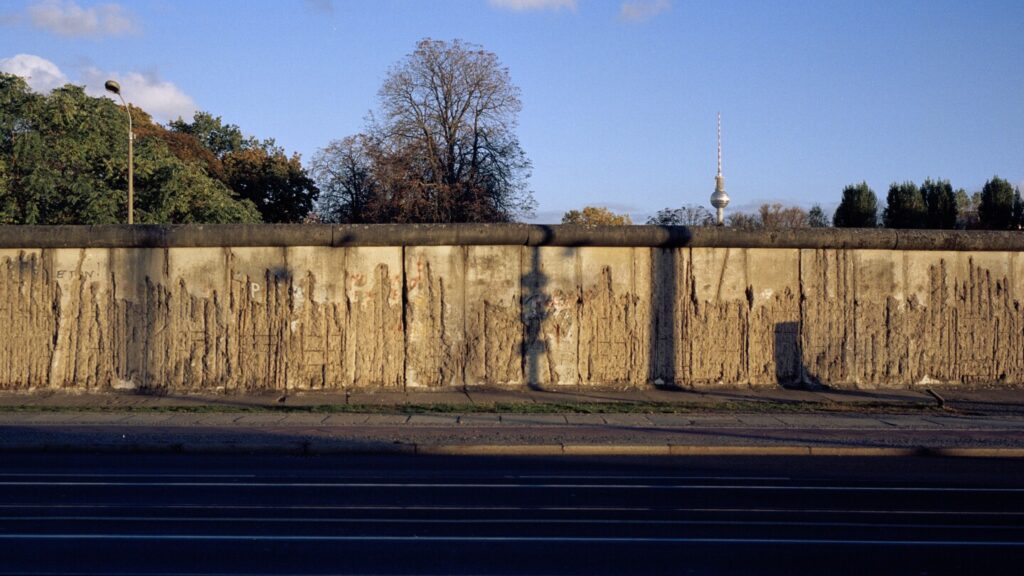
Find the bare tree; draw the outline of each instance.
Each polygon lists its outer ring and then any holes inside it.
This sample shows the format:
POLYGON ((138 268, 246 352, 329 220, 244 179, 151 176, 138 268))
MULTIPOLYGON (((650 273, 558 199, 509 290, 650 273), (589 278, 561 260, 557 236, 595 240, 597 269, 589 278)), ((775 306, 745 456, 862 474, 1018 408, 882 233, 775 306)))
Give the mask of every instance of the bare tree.
POLYGON ((762 227, 769 229, 794 228, 804 228, 809 227, 809 222, 808 213, 802 209, 794 206, 786 207, 779 203, 772 203, 770 204, 762 204, 759 208, 759 217, 762 227))
POLYGON ((516 117, 521 108, 518 90, 494 54, 457 40, 449 42, 426 39, 418 44, 416 50, 391 69, 379 91, 380 106, 377 114, 371 114, 365 133, 334 142, 318 152, 311 166, 323 193, 318 209, 325 220, 353 222, 469 222, 508 221, 531 214, 535 204, 526 184, 530 165, 515 136, 516 117))
POLYGON ((729 215, 728 222, 730 227, 741 229, 772 229, 795 228, 805 228, 810 226, 809 213, 798 207, 786 207, 779 203, 766 203, 759 206, 757 213, 752 214, 741 212, 735 212, 729 215))
POLYGON ((732 212, 727 216, 726 220, 729 227, 739 229, 750 230, 763 228, 763 225, 758 215, 744 212, 732 212))
POLYGON ((334 141, 314 155, 310 165, 310 173, 319 184, 321 192, 318 203, 317 212, 322 220, 329 222, 351 223, 375 221, 377 194, 380 187, 373 172, 373 164, 365 136, 357 135, 334 141))
POLYGON ((685 205, 677 209, 665 208, 659 211, 653 216, 647 220, 646 224, 651 225, 697 226, 710 226, 714 224, 714 216, 704 207, 697 205, 685 205))
POLYGON ((371 115, 366 134, 334 143, 318 153, 313 169, 328 198, 319 205, 327 218, 361 221, 424 222, 468 222, 509 221, 532 213, 534 202, 526 184, 530 165, 515 136, 516 118, 520 110, 519 89, 512 84, 508 70, 502 66, 495 55, 479 47, 456 40, 449 42, 426 39, 418 43, 416 50, 391 69, 379 91, 380 111, 371 115), (370 211, 364 212, 357 200, 365 197, 370 211))

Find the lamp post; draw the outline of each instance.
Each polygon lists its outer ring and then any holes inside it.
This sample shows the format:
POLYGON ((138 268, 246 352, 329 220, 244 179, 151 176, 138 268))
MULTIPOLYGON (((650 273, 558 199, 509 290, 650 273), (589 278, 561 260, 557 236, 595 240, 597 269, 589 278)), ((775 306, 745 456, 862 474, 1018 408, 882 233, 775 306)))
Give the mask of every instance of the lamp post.
POLYGON ((133 186, 133 141, 134 139, 130 109, 121 92, 120 84, 112 79, 105 82, 105 89, 114 94, 118 95, 122 102, 128 119, 128 225, 133 224, 134 193, 133 186))

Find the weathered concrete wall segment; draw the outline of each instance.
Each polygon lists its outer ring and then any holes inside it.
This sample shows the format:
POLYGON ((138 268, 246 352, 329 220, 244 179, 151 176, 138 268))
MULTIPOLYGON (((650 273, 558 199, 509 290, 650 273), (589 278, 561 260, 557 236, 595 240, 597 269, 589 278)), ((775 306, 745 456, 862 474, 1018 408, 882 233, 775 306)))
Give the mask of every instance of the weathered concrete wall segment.
POLYGON ((437 387, 488 384, 515 386, 642 386, 652 384, 773 386, 802 381, 866 388, 934 384, 1024 384, 1024 253, 1018 250, 968 251, 820 248, 497 245, 460 245, 39 248, 0 248, 0 389, 85 389, 135 387, 181 391, 437 387))
POLYGON ((1024 251, 1024 234, 1011 231, 948 231, 869 229, 823 229, 747 230, 712 227, 694 228, 671 226, 634 226, 590 227, 558 225, 494 224, 386 224, 362 225, 261 224, 209 225, 0 226, 0 248, 135 248, 332 246, 337 247, 402 246, 471 246, 655 247, 847 249, 976 251, 1024 251))

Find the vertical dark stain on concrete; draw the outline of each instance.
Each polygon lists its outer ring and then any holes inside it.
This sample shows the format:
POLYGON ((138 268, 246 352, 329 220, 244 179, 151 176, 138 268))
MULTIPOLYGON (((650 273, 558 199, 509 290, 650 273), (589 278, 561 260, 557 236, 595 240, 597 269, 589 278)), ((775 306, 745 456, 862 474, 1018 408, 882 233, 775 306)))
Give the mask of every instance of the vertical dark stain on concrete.
MULTIPOLYGON (((537 387, 560 383, 588 385, 790 385, 804 381, 839 387, 904 387, 932 383, 1007 385, 1024 383, 1024 322, 1014 253, 919 252, 807 249, 767 254, 766 264, 750 253, 728 259, 746 263, 743 270, 725 269, 725 254, 703 253, 697 264, 716 268, 696 274, 691 248, 612 249, 556 248, 542 255, 540 246, 509 249, 516 261, 505 263, 501 289, 488 290, 488 276, 475 271, 472 303, 468 285, 471 247, 451 251, 451 266, 434 270, 426 260, 424 294, 410 295, 411 258, 395 269, 395 253, 365 249, 356 265, 344 260, 345 295, 324 296, 328 270, 285 258, 263 268, 260 252, 241 263, 228 249, 206 253, 205 268, 187 269, 188 249, 6 250, 0 254, 0 320, 10 337, 0 339, 0 389, 101 389, 113 387, 174 391, 331 389, 351 386, 392 389, 407 385, 407 367, 421 364, 429 386, 496 383, 537 387), (414 350, 406 333, 415 328, 433 336, 426 348, 414 350), (772 266, 794 264, 795 273, 776 274, 772 266), (206 283, 195 269, 217 277, 206 283)), ((496 249, 485 254, 491 263, 510 257, 496 249)))

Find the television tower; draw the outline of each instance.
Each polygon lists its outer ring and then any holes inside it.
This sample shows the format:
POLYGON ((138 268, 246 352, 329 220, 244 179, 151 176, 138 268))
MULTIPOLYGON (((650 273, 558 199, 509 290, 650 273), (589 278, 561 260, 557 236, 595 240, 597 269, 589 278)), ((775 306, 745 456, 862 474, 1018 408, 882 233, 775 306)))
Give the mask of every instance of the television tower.
POLYGON ((716 210, 716 221, 718 226, 724 226, 724 209, 729 204, 730 199, 725 190, 724 183, 724 177, 722 173, 722 155, 721 132, 721 114, 718 112, 717 121, 717 140, 718 144, 717 151, 717 174, 715 179, 716 183, 715 190, 710 199, 711 204, 716 210))

